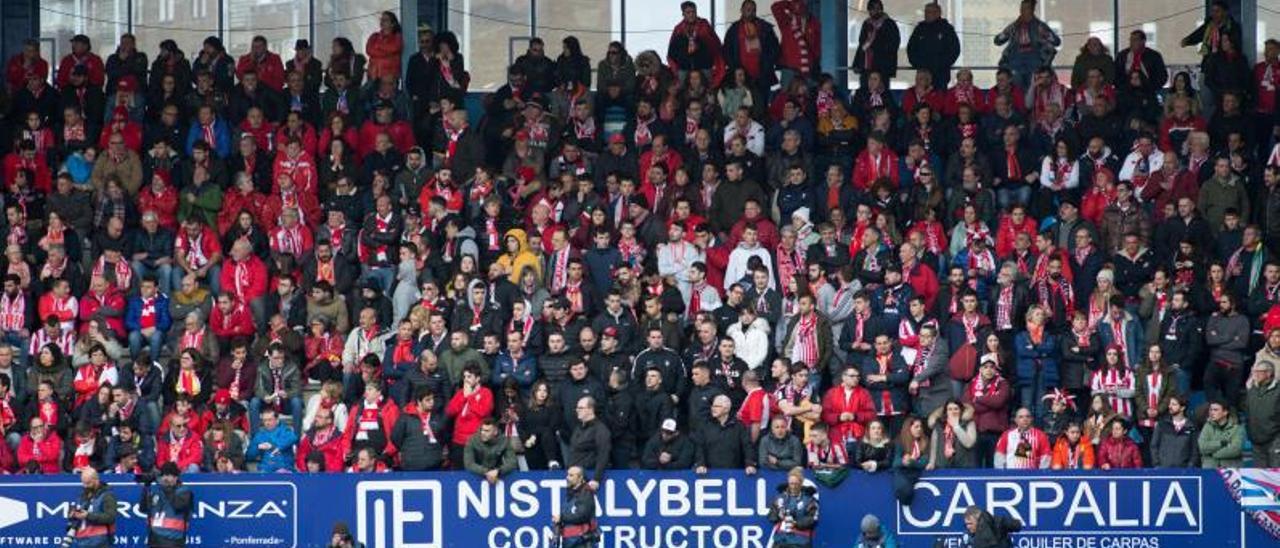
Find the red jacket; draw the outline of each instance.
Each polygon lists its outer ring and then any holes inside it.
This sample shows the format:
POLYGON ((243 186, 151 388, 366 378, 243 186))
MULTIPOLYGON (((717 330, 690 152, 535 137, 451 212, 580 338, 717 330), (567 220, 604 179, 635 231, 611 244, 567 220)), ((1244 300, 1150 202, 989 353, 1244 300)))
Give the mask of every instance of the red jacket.
MULTIPOLYGON (((379 404, 378 414, 380 427, 386 442, 381 456, 390 457, 395 455, 396 449, 390 438, 390 434, 400 415, 400 409, 390 398, 384 397, 379 404)), ((359 423, 361 415, 365 409, 365 403, 362 397, 360 402, 350 409, 346 426, 342 433, 344 455, 351 452, 355 435, 360 429, 359 423)))
POLYGON ((278 189, 278 180, 282 174, 288 174, 293 181, 297 191, 303 194, 315 194, 318 187, 318 170, 312 155, 304 149, 297 157, 291 158, 281 149, 277 154, 273 164, 273 189, 278 189))
POLYGON ((997 231, 995 247, 995 252, 998 257, 1004 257, 1009 255, 1013 251, 1015 238, 1020 233, 1026 233, 1034 242, 1034 238, 1037 233, 1037 225, 1034 220, 1028 216, 1024 218, 1023 223, 1019 226, 1015 226, 1008 215, 1002 215, 999 224, 997 231))
MULTIPOLYGON (((118 132, 122 135, 125 148, 139 154, 142 154, 143 135, 141 125, 135 122, 125 122, 118 132)), ((112 123, 108 121, 108 124, 102 128, 99 135, 98 144, 99 150, 105 151, 107 149, 111 135, 115 132, 112 123)))
POLYGON ((252 337, 256 332, 252 315, 247 306, 241 302, 236 302, 230 314, 224 314, 220 307, 214 307, 210 319, 209 325, 215 336, 222 340, 229 340, 238 336, 252 337))
POLYGON ((298 223, 296 233, 298 242, 296 243, 297 249, 289 249, 289 235, 284 226, 277 227, 270 231, 269 245, 272 252, 283 254, 294 254, 299 264, 305 256, 310 253, 314 245, 312 232, 304 225, 298 223))
POLYGON ((674 178, 675 171, 683 165, 683 160, 680 154, 673 149, 669 149, 662 159, 657 159, 651 150, 645 152, 639 157, 638 168, 640 191, 645 196, 649 203, 649 209, 654 210, 657 205, 654 200, 656 192, 648 178, 649 169, 656 163, 662 163, 668 169, 668 183, 674 178))
POLYGON ((26 63, 22 54, 18 53, 9 59, 6 66, 6 80, 11 95, 26 86, 27 76, 33 74, 46 81, 48 79, 50 67, 48 62, 42 58, 38 57, 30 64, 26 63))
POLYGON ((52 191, 52 176, 44 155, 37 154, 32 160, 27 160, 16 152, 11 152, 4 157, 3 167, 6 184, 11 184, 19 170, 26 169, 34 172, 34 180, 29 181, 32 189, 38 192, 47 194, 52 191))
POLYGON ((1171 134, 1173 130, 1190 131, 1204 131, 1208 128, 1205 119, 1199 116, 1190 116, 1184 120, 1180 120, 1171 115, 1165 117, 1162 121, 1160 127, 1160 138, 1159 143, 1161 151, 1173 151, 1181 154, 1181 150, 1174 150, 1171 134))
POLYGON ((242 262, 229 259, 223 263, 220 276, 220 287, 222 292, 233 294, 240 302, 249 303, 265 294, 267 290, 268 272, 262 261, 255 255, 249 254, 242 262))
POLYGON ((111 309, 116 312, 112 315, 103 314, 102 318, 117 337, 124 336, 127 332, 124 325, 124 316, 126 305, 125 296, 112 284, 108 284, 108 288, 105 294, 99 296, 91 290, 87 292, 79 300, 79 317, 82 321, 78 331, 82 336, 88 329, 88 321, 92 319, 104 308, 111 309))
POLYGON ((465 445, 469 439, 479 428, 482 421, 493 413, 494 407, 494 401, 492 393, 487 387, 480 386, 477 391, 470 395, 466 395, 463 389, 457 390, 446 407, 446 415, 453 421, 452 443, 456 445, 465 445))
POLYGON ((1119 439, 1107 435, 1098 446, 1096 453, 1097 468, 1121 469, 1128 468, 1143 468, 1143 462, 1139 448, 1133 440, 1126 436, 1119 439))
POLYGON ((960 104, 968 104, 972 107, 976 118, 987 111, 989 107, 986 101, 987 97, 985 92, 975 86, 961 90, 958 85, 947 90, 946 95, 946 102, 944 108, 944 112, 946 116, 956 116, 960 104))
POLYGON ((72 70, 78 65, 84 64, 88 71, 88 85, 101 88, 105 85, 105 66, 103 60, 96 53, 89 52, 78 58, 73 53, 69 53, 60 61, 55 83, 58 88, 65 88, 68 84, 72 70))
MULTIPOLYGON (((314 192, 308 193, 295 190, 292 200, 292 205, 298 209, 301 215, 301 223, 308 226, 317 226, 323 223, 322 210, 319 204, 317 196, 314 192)), ((280 216, 286 205, 286 201, 282 193, 277 190, 265 198, 259 210, 259 222, 262 227, 274 227, 278 225, 280 216)))
POLYGON ((254 190, 247 194, 243 194, 237 190, 231 190, 223 195, 223 204, 217 219, 217 229, 219 234, 225 234, 234 224, 241 211, 248 211, 255 221, 261 221, 263 217, 263 211, 267 196, 254 190))
POLYGON ((937 114, 944 112, 948 104, 948 94, 945 90, 931 89, 921 98, 913 85, 902 92, 902 111, 909 114, 913 112, 917 104, 922 102, 929 105, 934 113, 937 114))
POLYGON ((38 317, 42 320, 52 315, 57 317, 60 322, 72 322, 76 320, 78 311, 78 306, 72 306, 75 302, 74 297, 68 296, 72 301, 65 307, 59 307, 54 305, 54 297, 51 291, 46 293, 39 298, 37 307, 38 317))
POLYGON ((335 429, 329 439, 322 444, 318 444, 315 440, 315 431, 309 432, 301 438, 296 455, 296 465, 298 471, 303 472, 307 471, 306 460, 310 453, 317 451, 323 454, 326 472, 338 472, 344 470, 345 446, 343 434, 335 429))
POLYGON ((864 193, 869 191, 873 183, 880 177, 886 177, 891 181, 892 187, 896 190, 899 179, 899 157, 885 144, 882 150, 878 168, 867 150, 860 152, 856 159, 853 172, 852 181, 855 189, 864 193))
MULTIPOLYGON (((202 438, 211 422, 206 421, 203 415, 197 412, 192 409, 183 415, 187 420, 188 428, 193 435, 202 438)), ((170 421, 178 414, 174 411, 171 411, 162 418, 162 421, 157 431, 157 435, 163 436, 168 434, 170 421)))
POLYGON ((252 126, 249 119, 247 118, 241 122, 236 135, 248 134, 253 136, 258 149, 270 152, 274 151, 274 141, 273 136, 276 130, 276 125, 273 123, 264 119, 257 127, 252 126))
POLYGON ((816 72, 821 58, 821 27, 816 17, 806 9, 806 1, 775 1, 771 7, 780 35, 780 51, 777 63, 780 68, 801 69, 804 65, 803 61, 808 61, 808 66, 811 72, 816 72), (804 30, 797 35, 797 30, 802 23, 804 30))
POLYGON ((385 33, 380 30, 370 35, 366 43, 366 55, 367 59, 366 72, 369 82, 376 82, 384 76, 392 76, 396 77, 400 76, 401 58, 404 47, 401 33, 395 32, 385 33))
POLYGON ((741 236, 749 222, 753 222, 757 229, 757 235, 760 245, 767 250, 772 250, 776 249, 781 239, 779 230, 771 219, 762 215, 752 219, 747 219, 744 217, 738 220, 731 228, 728 240, 730 245, 736 247, 741 240, 741 236))
POLYGON ((156 450, 157 466, 173 461, 181 470, 185 470, 191 465, 201 466, 203 458, 203 443, 198 434, 189 431, 181 440, 173 439, 171 435, 158 435, 156 450))
POLYGON ((358 129, 347 126, 341 134, 335 137, 331 129, 327 127, 320 132, 316 145, 316 156, 328 156, 330 152, 329 148, 332 140, 339 138, 343 140, 346 145, 346 151, 350 153, 354 152, 358 144, 359 134, 358 129))
POLYGON ((178 192, 171 186, 167 187, 163 193, 158 195, 153 190, 148 181, 138 193, 138 209, 141 214, 150 211, 155 212, 160 227, 176 232, 179 228, 176 216, 178 205, 178 192))
POLYGON ((362 159, 374 150, 377 135, 384 132, 389 134, 392 142, 399 153, 406 154, 415 146, 415 139, 410 125, 403 121, 396 121, 389 124, 379 124, 372 120, 367 120, 359 129, 359 142, 355 143, 358 159, 362 159))
POLYGON ((252 53, 247 53, 241 56, 237 62, 235 71, 238 78, 243 79, 245 73, 252 70, 256 73, 260 81, 266 86, 278 91, 284 87, 285 81, 285 72, 283 62, 278 54, 268 51, 263 54, 262 59, 256 59, 252 53))
POLYGON ((917 261, 909 270, 905 270, 903 274, 906 278, 906 283, 912 287, 916 294, 922 296, 925 301, 926 310, 932 310, 934 301, 939 291, 939 284, 936 273, 929 265, 917 261))
MULTIPOLYGON (((303 122, 300 132, 296 135, 300 142, 303 151, 310 154, 313 159, 319 154, 317 133, 313 127, 307 122, 303 122)), ((290 137, 295 135, 287 126, 282 124, 277 130, 275 134, 275 144, 276 150, 283 151, 290 137)))
POLYGON ((846 397, 843 386, 838 385, 831 388, 827 391, 822 400, 822 419, 830 428, 830 439, 834 442, 838 443, 842 441, 861 439, 866 425, 876 418, 876 411, 869 392, 865 388, 858 386, 846 397), (839 416, 844 413, 851 413, 855 415, 852 421, 842 421, 839 416))
POLYGON ((19 468, 24 468, 29 462, 34 461, 39 463, 42 472, 48 474, 61 472, 62 441, 56 433, 50 431, 42 441, 36 442, 30 434, 23 436, 18 447, 18 462, 19 468))

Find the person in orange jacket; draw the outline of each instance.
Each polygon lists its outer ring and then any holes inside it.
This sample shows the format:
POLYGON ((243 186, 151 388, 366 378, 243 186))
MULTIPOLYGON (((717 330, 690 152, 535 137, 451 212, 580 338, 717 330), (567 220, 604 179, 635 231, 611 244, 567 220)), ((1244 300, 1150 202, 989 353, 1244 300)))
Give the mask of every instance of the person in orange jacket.
POLYGON ((1051 459, 1051 468, 1055 470, 1093 469, 1095 465, 1095 455, 1093 446, 1088 439, 1083 436, 1081 424, 1077 421, 1072 421, 1057 440, 1053 448, 1051 459))

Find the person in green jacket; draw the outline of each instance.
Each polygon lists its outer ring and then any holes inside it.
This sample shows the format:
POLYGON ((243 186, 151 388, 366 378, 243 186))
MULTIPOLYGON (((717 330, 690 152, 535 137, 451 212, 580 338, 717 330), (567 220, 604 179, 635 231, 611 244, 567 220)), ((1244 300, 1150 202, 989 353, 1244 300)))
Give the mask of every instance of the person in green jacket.
POLYGON ((1209 416, 1199 438, 1199 447, 1203 468, 1210 469, 1240 467, 1243 463, 1242 454, 1244 430, 1226 402, 1214 401, 1209 404, 1209 416))
POLYGON ((506 437, 501 434, 495 418, 489 417, 482 422, 480 430, 468 440, 464 448, 464 461, 465 469, 483 477, 492 485, 505 475, 517 469, 517 460, 511 445, 506 437))
POLYGON ((1255 362, 1244 399, 1244 408, 1247 413, 1246 429, 1253 446, 1253 468, 1271 468, 1280 467, 1280 386, 1275 377, 1273 367, 1269 362, 1255 362))
POLYGON ((208 226, 217 227, 217 218, 222 206, 222 182, 219 178, 225 178, 220 160, 212 156, 207 144, 198 141, 192 150, 193 161, 182 178, 185 186, 180 193, 177 216, 179 221, 184 221, 193 216, 198 216, 208 226))
POLYGON ((1213 176, 1203 183, 1199 192, 1197 204, 1214 235, 1222 229, 1224 219, 1227 210, 1233 208, 1237 211, 1242 219, 1250 219, 1250 207, 1248 195, 1242 180, 1232 172, 1230 160, 1224 157, 1214 159, 1213 176))

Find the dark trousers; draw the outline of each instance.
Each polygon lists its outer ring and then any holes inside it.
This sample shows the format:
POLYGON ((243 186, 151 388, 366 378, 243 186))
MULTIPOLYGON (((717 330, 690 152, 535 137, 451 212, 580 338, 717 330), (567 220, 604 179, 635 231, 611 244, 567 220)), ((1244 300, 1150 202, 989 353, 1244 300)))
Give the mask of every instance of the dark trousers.
POLYGON ((979 432, 977 438, 974 448, 974 452, 976 467, 981 468, 989 468, 993 466, 994 452, 1001 433, 993 432, 979 432))
POLYGON ((1242 366, 1238 364, 1229 366, 1219 363, 1208 363, 1204 375, 1204 388, 1205 394, 1209 401, 1221 400, 1228 402, 1238 402, 1241 396, 1241 387, 1243 379, 1242 366))

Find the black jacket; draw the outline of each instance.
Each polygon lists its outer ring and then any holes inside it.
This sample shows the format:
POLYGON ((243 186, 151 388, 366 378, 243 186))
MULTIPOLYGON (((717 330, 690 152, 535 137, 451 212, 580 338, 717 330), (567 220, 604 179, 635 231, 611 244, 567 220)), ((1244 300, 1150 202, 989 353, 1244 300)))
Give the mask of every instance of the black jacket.
POLYGON ((694 445, 687 436, 677 433, 674 437, 668 440, 664 440, 659 436, 653 436, 644 447, 641 459, 642 468, 656 470, 687 470, 692 468, 696 453, 694 445), (660 453, 668 453, 671 458, 665 465, 659 461, 660 453))
POLYGON ((696 450, 695 466, 704 466, 711 469, 742 469, 746 466, 756 466, 756 455, 748 430, 734 418, 729 418, 723 423, 712 421, 694 433, 694 442, 696 450))
MULTIPOLYGON (((907 49, 908 60, 913 68, 928 70, 932 72, 949 71, 959 57, 960 51, 960 43, 954 26, 947 20, 941 18, 932 22, 922 21, 916 24, 908 40, 907 49)), ((934 84, 937 88, 941 83, 935 79, 934 84)))
MULTIPOLYGON (((757 37, 760 42, 760 47, 758 64, 760 73, 759 77, 755 83, 766 88, 776 83, 775 66, 780 54, 780 46, 778 37, 772 24, 758 17, 754 21, 757 27, 757 37)), ((727 65, 727 69, 731 73, 738 68, 744 66, 739 49, 740 35, 742 28, 742 20, 732 22, 725 35, 721 53, 727 65)))
MULTIPOLYGON (((445 421, 443 412, 433 412, 427 417, 435 440, 428 438, 423 431, 423 419, 418 411, 416 404, 410 404, 399 416, 390 434, 390 440, 399 451, 401 462, 401 469, 407 471, 418 471, 439 469, 444 460, 444 443, 447 439, 445 432, 445 421)), ((437 395, 437 401, 442 399, 437 395)))
POLYGON ((584 474, 589 473, 591 479, 598 482, 602 480, 605 470, 610 466, 611 442, 611 436, 608 428, 599 418, 586 423, 582 423, 574 432, 569 443, 569 452, 566 458, 566 467, 579 466, 583 469, 584 474))

